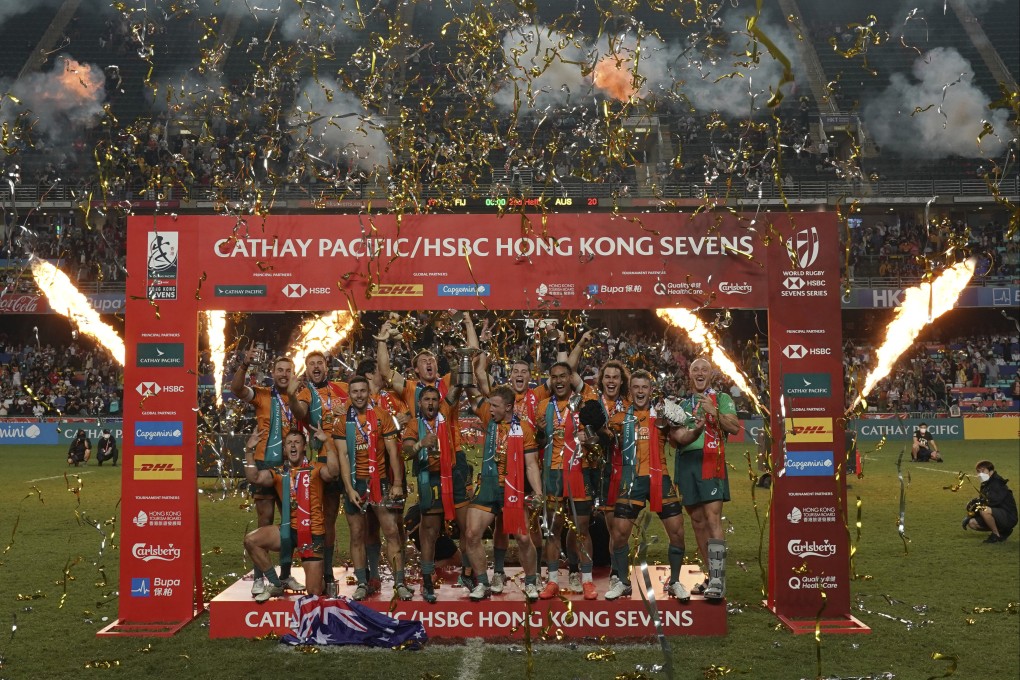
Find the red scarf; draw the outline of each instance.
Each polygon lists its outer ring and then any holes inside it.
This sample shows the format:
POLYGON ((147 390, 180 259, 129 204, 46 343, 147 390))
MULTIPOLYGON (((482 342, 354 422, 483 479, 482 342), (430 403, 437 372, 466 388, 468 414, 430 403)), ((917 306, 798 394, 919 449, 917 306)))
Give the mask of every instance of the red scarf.
POLYGON ((611 475, 607 501, 610 508, 614 507, 616 503, 618 492, 622 479, 622 469, 623 465, 622 450, 618 440, 613 443, 609 452, 611 459, 611 475))
POLYGON ((524 485, 525 473, 524 450, 524 434, 520 423, 515 419, 511 421, 507 440, 506 463, 506 473, 504 483, 504 497, 503 522, 504 532, 509 535, 522 535, 528 533, 524 502, 524 485))
POLYGON ((291 470, 290 477, 290 491, 292 516, 291 521, 293 525, 296 518, 296 538, 293 547, 299 550, 312 544, 312 533, 311 529, 312 511, 310 496, 311 482, 311 474, 316 470, 307 463, 300 468, 291 470))
POLYGON ((378 455, 379 432, 381 424, 375 412, 370 399, 366 408, 366 422, 365 426, 367 431, 369 483, 368 487, 369 495, 369 502, 378 504, 382 502, 381 482, 378 455))
MULTIPOLYGON (((703 458, 702 479, 720 479, 724 477, 725 469, 724 441, 717 416, 705 414, 705 426, 703 436, 703 458)), ((708 397, 718 411, 718 396, 714 393, 702 395, 708 397)))
MULTIPOLYGON (((608 507, 612 508, 616 503, 618 492, 622 479, 622 468, 623 464, 622 451, 618 440, 611 445, 611 449, 607 452, 610 456, 611 468, 611 473, 607 497, 608 507)), ((608 419, 611 419, 614 415, 622 410, 622 399, 609 400, 609 402, 604 395, 600 398, 608 419), (610 412, 610 406, 614 408, 610 412)))
POLYGON ((537 398, 533 389, 529 388, 523 393, 522 405, 524 409, 518 414, 534 427, 536 422, 537 398))
MULTIPOLYGON (((436 427, 435 432, 438 442, 437 447, 440 461, 441 495, 445 521, 452 521, 455 517, 455 506, 453 494, 452 467, 455 454, 453 441, 447 420, 440 412, 435 419, 436 427)), ((421 422, 425 422, 423 417, 421 422)))
MULTIPOLYGON (((577 413, 568 409, 564 425, 564 442, 562 452, 564 475, 564 492, 569 491, 571 497, 583 496, 585 488, 583 473, 583 457, 577 449, 577 443, 575 435, 577 413)), ((557 403, 556 410, 559 411, 557 403)))
POLYGON ((661 513, 663 500, 662 494, 663 462, 655 409, 649 409, 648 425, 649 447, 650 495, 650 506, 652 511, 661 513))

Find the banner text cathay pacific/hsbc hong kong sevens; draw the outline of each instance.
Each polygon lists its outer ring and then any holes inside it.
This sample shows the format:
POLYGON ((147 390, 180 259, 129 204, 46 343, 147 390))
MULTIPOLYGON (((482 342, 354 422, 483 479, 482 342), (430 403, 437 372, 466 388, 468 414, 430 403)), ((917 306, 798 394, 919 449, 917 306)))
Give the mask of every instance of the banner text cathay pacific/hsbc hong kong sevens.
POLYGON ((397 257, 522 257, 551 256, 569 257, 582 256, 682 256, 725 255, 730 252, 747 257, 755 255, 754 238, 750 235, 733 237, 719 236, 663 236, 656 238, 650 236, 552 237, 466 237, 362 238, 342 239, 320 238, 223 238, 213 244, 215 255, 222 258, 264 259, 268 258, 397 257))

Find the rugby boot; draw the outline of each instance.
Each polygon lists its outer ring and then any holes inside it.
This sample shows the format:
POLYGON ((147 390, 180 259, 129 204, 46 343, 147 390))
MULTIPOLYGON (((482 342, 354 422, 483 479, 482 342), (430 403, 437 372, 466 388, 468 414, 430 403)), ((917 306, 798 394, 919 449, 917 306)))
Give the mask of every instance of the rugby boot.
POLYGON ((666 593, 680 602, 685 604, 689 602, 691 598, 691 594, 683 584, 679 581, 675 581, 666 585, 666 593))
POLYGON ((632 593, 632 589, 631 585, 625 583, 618 579, 611 585, 605 596, 606 600, 611 601, 621 597, 630 596, 632 593))

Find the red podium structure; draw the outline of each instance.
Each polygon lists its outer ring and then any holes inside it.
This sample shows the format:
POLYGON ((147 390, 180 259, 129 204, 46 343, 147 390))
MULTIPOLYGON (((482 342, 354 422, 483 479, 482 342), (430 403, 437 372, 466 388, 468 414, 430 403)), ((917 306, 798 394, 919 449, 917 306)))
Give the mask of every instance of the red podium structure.
MULTIPOLYGON (((125 387, 141 397, 125 400, 119 619, 100 634, 170 635, 202 610, 196 481, 197 424, 193 411, 197 382, 199 314, 204 311, 283 311, 447 309, 642 309, 665 307, 768 308, 774 479, 770 534, 769 607, 794 630, 802 619, 813 627, 826 592, 824 617, 847 629, 861 629, 850 615, 849 547, 844 483, 839 472, 844 459, 838 229, 836 214, 608 213, 499 215, 274 215, 246 221, 224 216, 135 216, 129 219, 125 387)), ((693 624, 684 626, 683 612, 661 601, 671 633, 724 634, 724 609, 692 600, 693 624)), ((577 601, 576 609, 605 633, 602 616, 642 619, 643 602, 634 599, 624 603, 577 601)), ((228 613, 252 608, 243 585, 230 588, 212 603, 213 612, 228 612, 223 635, 233 635, 248 614, 228 613)), ((498 622, 523 608, 506 595, 480 606, 498 622)), ((536 606, 536 612, 556 612, 555 602, 536 606)), ((406 612, 428 612, 414 603, 401 605, 406 612)), ((447 612, 465 611, 460 601, 448 603, 447 612)), ((263 611, 286 611, 287 605, 275 602, 263 611)))
MULTIPOLYGON (((519 584, 523 582, 518 568, 508 568, 509 583, 503 593, 479 602, 470 602, 464 589, 447 584, 456 583, 456 572, 444 573, 445 584, 436 589, 437 604, 429 604, 417 597, 410 601, 393 601, 391 582, 385 583, 381 591, 365 600, 364 604, 395 617, 422 621, 431 639, 460 640, 472 637, 494 640, 524 639, 527 617, 532 637, 541 633, 569 638, 607 637, 617 639, 647 638, 656 634, 654 623, 637 589, 638 579, 633 580, 635 588, 632 596, 612 601, 600 600, 586 601, 580 594, 562 593, 565 598, 534 602, 528 609, 519 584), (571 603, 569 613, 564 599, 571 603)), ((283 634, 291 632, 296 596, 271 600, 261 605, 254 602, 250 594, 250 575, 236 582, 210 602, 210 638, 257 637, 270 633, 283 634)), ((660 619, 666 635, 721 636, 727 633, 725 602, 710 603, 697 595, 686 605, 667 597, 663 591, 663 583, 668 576, 668 567, 649 567, 660 619)), ((350 596, 355 587, 345 582, 353 572, 338 568, 333 571, 341 584, 340 595, 350 596)), ((686 567, 681 579, 689 588, 703 579, 697 567, 686 567)), ((601 594, 608 590, 608 574, 602 573, 595 578, 601 594)))

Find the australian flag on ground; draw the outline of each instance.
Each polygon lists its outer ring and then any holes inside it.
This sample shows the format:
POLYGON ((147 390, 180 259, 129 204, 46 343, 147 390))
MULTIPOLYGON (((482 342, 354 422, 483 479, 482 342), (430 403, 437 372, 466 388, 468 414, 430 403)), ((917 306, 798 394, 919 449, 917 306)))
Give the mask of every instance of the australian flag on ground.
POLYGON ((427 640, 427 635, 421 621, 401 621, 375 611, 360 603, 343 598, 336 599, 316 596, 303 596, 295 602, 293 633, 281 637, 281 642, 293 645, 360 645, 389 648, 402 647, 418 650, 427 640))

